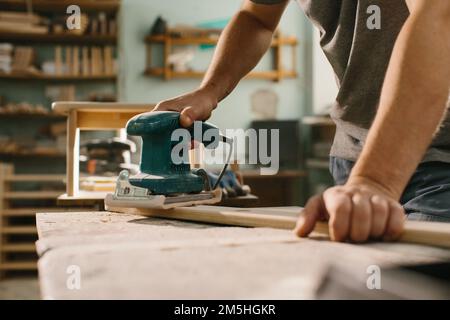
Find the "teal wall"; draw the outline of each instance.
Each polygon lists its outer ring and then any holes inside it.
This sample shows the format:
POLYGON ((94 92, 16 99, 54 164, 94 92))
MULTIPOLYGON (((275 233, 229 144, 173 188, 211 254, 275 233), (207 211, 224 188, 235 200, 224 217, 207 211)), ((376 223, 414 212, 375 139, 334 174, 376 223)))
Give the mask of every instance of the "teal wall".
MULTIPOLYGON (((165 81, 159 78, 149 77, 142 75, 145 68, 146 54, 144 40, 157 16, 161 15, 168 21, 169 25, 183 24, 194 25, 205 22, 230 18, 237 10, 241 4, 240 0, 143 0, 123 0, 120 21, 120 41, 119 48, 121 75, 119 81, 119 95, 121 100, 128 102, 143 102, 154 103, 195 89, 199 83, 200 79, 189 79, 165 81)), ((250 96, 256 89, 271 87, 277 92, 280 98, 279 109, 279 119, 297 119, 302 115, 310 112, 311 104, 311 55, 310 51, 311 33, 311 28, 302 12, 296 3, 292 1, 284 14, 280 28, 283 33, 296 36, 300 41, 300 45, 298 49, 297 66, 299 75, 298 79, 287 79, 277 83, 264 80, 243 80, 233 93, 223 101, 213 115, 211 121, 216 124, 222 129, 231 128, 246 128, 251 120, 250 105, 250 96)), ((206 67, 210 59, 213 49, 200 51, 193 65, 206 67)), ((266 57, 258 68, 267 68, 270 64, 270 57, 266 57)), ((285 60, 288 65, 291 57, 285 52, 286 56, 285 60)))

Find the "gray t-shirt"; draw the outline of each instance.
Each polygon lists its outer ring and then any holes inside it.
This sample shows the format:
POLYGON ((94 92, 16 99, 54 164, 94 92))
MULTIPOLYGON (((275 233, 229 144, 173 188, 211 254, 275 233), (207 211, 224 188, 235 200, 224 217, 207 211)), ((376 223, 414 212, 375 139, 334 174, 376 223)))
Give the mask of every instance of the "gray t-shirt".
MULTIPOLYGON (((335 73, 339 91, 331 111, 331 115, 337 126, 336 134, 330 155, 350 160, 356 160, 361 151, 369 129, 377 111, 383 82, 392 51, 397 37, 404 23, 409 15, 405 0, 297 0, 307 16, 320 31, 320 44, 335 73), (367 20, 373 14, 367 12, 368 7, 375 4, 380 8, 381 16, 381 29, 368 29, 367 20)), ((448 112, 423 161, 437 161, 450 162, 450 115, 448 112)), ((271 4, 279 3, 284 0, 251 0, 256 3, 271 4)), ((410 94, 421 94, 419 91, 410 94)))

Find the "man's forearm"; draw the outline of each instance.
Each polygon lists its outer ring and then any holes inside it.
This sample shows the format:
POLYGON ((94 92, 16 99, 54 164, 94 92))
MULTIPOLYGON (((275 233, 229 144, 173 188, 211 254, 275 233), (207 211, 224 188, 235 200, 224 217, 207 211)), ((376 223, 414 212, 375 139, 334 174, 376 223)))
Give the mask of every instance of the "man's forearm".
POLYGON ((274 30, 284 9, 285 4, 274 6, 258 6, 247 2, 240 11, 236 14, 222 33, 211 63, 201 85, 202 88, 206 87, 213 91, 218 101, 224 99, 234 88, 243 77, 253 69, 270 46, 274 30))
POLYGON ((349 181, 363 180, 367 179, 383 188, 395 199, 399 199, 407 183, 424 154, 432 139, 442 119, 448 97, 450 85, 450 31, 448 9, 446 14, 437 15, 429 12, 421 12, 417 14, 411 14, 400 33, 395 46, 386 76, 381 97, 379 110, 371 128, 362 153, 353 170, 349 181))

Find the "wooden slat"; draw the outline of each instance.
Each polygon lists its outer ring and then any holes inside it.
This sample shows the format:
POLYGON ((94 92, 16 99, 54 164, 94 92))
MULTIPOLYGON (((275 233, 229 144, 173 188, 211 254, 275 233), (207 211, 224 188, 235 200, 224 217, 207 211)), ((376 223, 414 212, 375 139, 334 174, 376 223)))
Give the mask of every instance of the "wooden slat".
MULTIPOLYGON (((77 118, 77 128, 84 130, 114 129, 124 128, 129 119, 138 114, 143 112, 140 109, 139 111, 119 112, 88 112, 78 111, 77 118)), ((146 110, 150 112, 150 109, 146 110)))
MULTIPOLYGON (((42 0, 36 1, 36 0, 32 2, 32 7, 35 12, 44 12, 59 13, 65 15, 67 7, 73 4, 77 5, 85 12, 100 12, 98 11, 111 12, 109 13, 116 12, 120 7, 120 0, 104 0, 100 1, 84 0, 79 0, 75 1, 69 0, 42 0)), ((27 1, 23 0, 0 0, 0 9, 17 10, 26 10, 27 6, 27 1)))
POLYGON ((49 174, 22 174, 16 175, 18 174, 14 175, 9 175, 4 178, 5 181, 16 182, 37 182, 35 181, 44 182, 54 182, 52 181, 60 182, 64 181, 66 177, 65 175, 49 174))
POLYGON ((26 261, 24 262, 7 262, 0 264, 0 269, 3 270, 36 270, 37 268, 37 262, 30 261, 26 261))
POLYGON ((8 73, 0 72, 0 79, 21 80, 36 80, 59 81, 101 81, 99 80, 106 81, 114 81, 117 77, 114 75, 91 75, 87 76, 79 75, 51 75, 40 73, 8 73))
MULTIPOLYGON (((253 227, 266 227, 293 230, 299 217, 281 215, 277 210, 269 211, 262 211, 257 208, 233 208, 209 206, 186 207, 182 207, 169 210, 145 208, 123 208, 108 206, 108 197, 105 201, 106 209, 110 211, 119 212, 130 214, 138 214, 146 216, 159 217, 170 219, 182 220, 229 225, 253 227)), ((446 223, 413 221, 406 221, 403 233, 398 242, 412 243, 450 248, 450 224, 446 223)), ((314 231, 320 234, 328 236, 329 229, 327 222, 317 222, 314 231)))
POLYGON ((30 157, 49 158, 64 158, 66 154, 59 152, 24 152, 20 151, 18 152, 9 152, 3 153, 5 152, 0 152, 0 156, 5 157, 25 157, 32 158, 30 157))
POLYGON ((92 44, 113 44, 117 42, 117 37, 114 35, 87 35, 65 34, 34 34, 24 33, 4 32, 0 32, 0 38, 3 41, 7 41, 17 43, 17 42, 22 43, 69 43, 92 44))
POLYGON ((1 231, 1 233, 6 234, 36 234, 37 232, 37 230, 35 226, 4 226, 1 231))
POLYGON ((2 245, 1 250, 4 252, 9 252, 7 253, 14 252, 36 252, 36 247, 34 243, 27 243, 25 244, 6 244, 2 245))
MULTIPOLYGON (((297 72, 283 70, 279 75, 277 71, 252 71, 244 78, 249 79, 277 80, 280 76, 283 78, 293 78, 297 77, 297 72)), ((195 71, 175 72, 171 71, 171 77, 176 78, 201 78, 205 75, 205 71, 195 71)), ((145 74, 151 76, 164 76, 165 72, 164 68, 150 68, 145 71, 145 74)))
POLYGON ((35 216, 37 212, 38 213, 43 212, 56 212, 64 214, 66 212, 78 212, 89 211, 93 209, 91 207, 87 208, 67 208, 49 207, 51 208, 45 207, 38 207, 36 208, 21 208, 7 209, 3 209, 0 213, 1 216, 8 217, 18 217, 35 216))
POLYGON ((133 111, 140 112, 150 111, 155 105, 150 103, 134 103, 112 102, 83 102, 61 101, 57 101, 52 104, 52 108, 55 112, 65 114, 69 114, 73 110, 87 112, 91 111, 94 112, 100 112, 100 111, 112 113, 113 112, 129 112, 133 111))
MULTIPOLYGON (((154 36, 149 36, 144 40, 148 43, 161 43, 170 40, 172 43, 172 45, 216 45, 218 41, 218 37, 181 37, 179 38, 166 35, 158 35, 154 36)), ((298 44, 298 40, 294 37, 280 37, 272 39, 271 46, 290 45, 294 46, 298 44)))
POLYGON ((43 207, 41 208, 23 208, 7 209, 3 209, 1 213, 0 214, 3 216, 8 217, 29 216, 33 216, 38 212, 60 212, 63 210, 60 208, 49 208, 43 207))
POLYGON ((63 191, 11 191, 9 192, 5 192, 4 194, 4 198, 7 199, 55 199, 59 196, 60 196, 63 191))

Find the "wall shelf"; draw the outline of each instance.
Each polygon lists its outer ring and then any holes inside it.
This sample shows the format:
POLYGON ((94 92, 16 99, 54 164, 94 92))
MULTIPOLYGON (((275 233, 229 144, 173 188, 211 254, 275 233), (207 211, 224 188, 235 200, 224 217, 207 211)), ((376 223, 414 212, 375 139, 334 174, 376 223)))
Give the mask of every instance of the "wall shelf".
POLYGON ((0 73, 0 79, 15 80, 32 80, 55 81, 115 81, 117 77, 116 75, 92 75, 88 76, 76 75, 51 75, 40 73, 0 73))
POLYGON ((59 152, 0 152, 0 157, 32 157, 47 158, 45 157, 52 158, 65 158, 65 153, 59 152))
MULTIPOLYGON (((104 11, 102 12, 112 13, 117 11, 120 7, 120 0, 104 0, 100 1, 84 0, 79 0, 75 2, 71 0, 60 0, 56 1, 48 0, 33 0, 32 5, 33 11, 37 12, 54 13, 55 11, 60 12, 66 14, 66 10, 69 5, 76 4, 80 6, 84 12, 97 12, 104 11)), ((27 10, 27 1, 23 0, 0 0, 0 10, 27 10)))
MULTIPOLYGON (((271 80, 276 81, 282 78, 294 78, 298 75, 293 71, 284 71, 280 73, 276 71, 253 71, 244 78, 249 79, 254 79, 271 80)), ((180 72, 170 71, 170 78, 175 79, 202 78, 205 73, 201 71, 192 71, 180 72)), ((153 76, 166 77, 166 73, 167 71, 163 68, 150 68, 145 71, 145 75, 149 76, 153 76)))
MULTIPOLYGON (((169 30, 165 35, 159 35, 147 36, 145 39, 147 50, 147 56, 146 69, 143 73, 148 76, 161 77, 166 80, 177 79, 200 78, 204 76, 205 71, 188 71, 180 72, 174 71, 168 60, 174 46, 209 45, 216 45, 218 40, 217 30, 214 30, 213 35, 209 37, 205 35, 197 36, 181 36, 172 34, 169 30), (162 66, 154 66, 152 60, 152 48, 156 45, 162 47, 164 57, 162 66)), ((278 31, 274 37, 271 46, 273 53, 273 69, 265 71, 252 71, 246 77, 246 79, 259 79, 277 81, 287 78, 297 78, 296 65, 296 49, 298 45, 298 40, 294 37, 284 36, 278 31), (291 49, 292 61, 290 70, 285 70, 282 61, 282 46, 289 46, 291 49)))
POLYGON ((2 230, 2 234, 8 235, 17 234, 36 234, 37 232, 36 227, 30 226, 13 226, 9 227, 4 227, 2 230))
POLYGON ((20 271, 27 270, 36 270, 37 268, 37 262, 35 261, 22 261, 20 262, 9 262, 0 264, 0 270, 5 271, 10 271, 15 270, 13 271, 20 270, 20 271))
POLYGON ((0 32, 0 41, 5 41, 13 43, 23 43, 30 44, 28 43, 39 44, 80 44, 84 45, 91 44, 108 44, 115 45, 117 41, 117 36, 113 35, 79 35, 67 33, 55 34, 44 34, 22 33, 0 32))
POLYGON ((64 120, 66 117, 66 115, 54 113, 52 112, 45 113, 31 112, 0 112, 0 119, 13 118, 48 118, 64 120))

